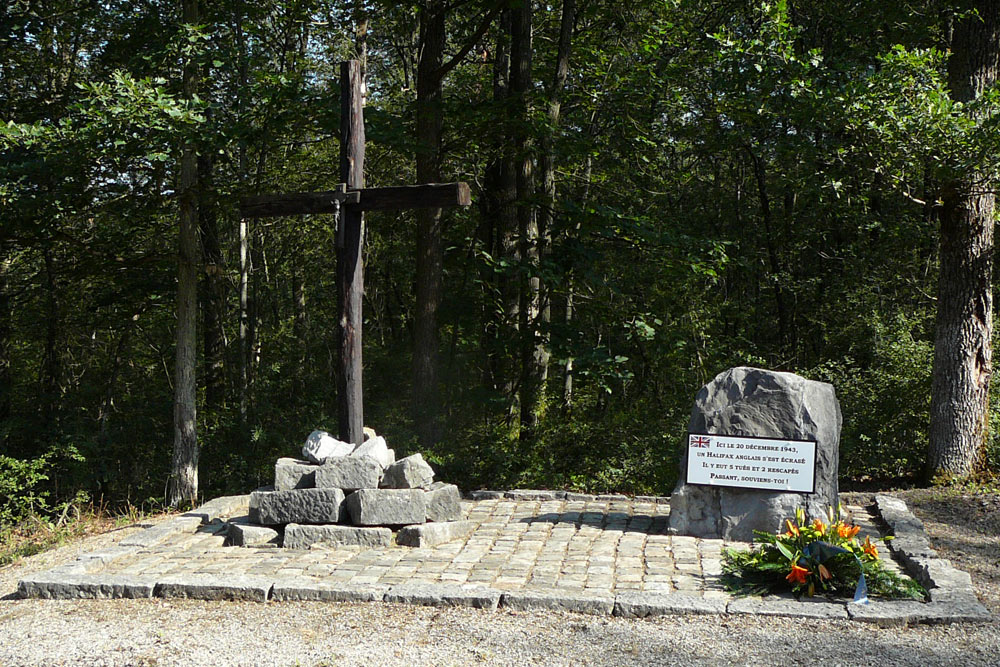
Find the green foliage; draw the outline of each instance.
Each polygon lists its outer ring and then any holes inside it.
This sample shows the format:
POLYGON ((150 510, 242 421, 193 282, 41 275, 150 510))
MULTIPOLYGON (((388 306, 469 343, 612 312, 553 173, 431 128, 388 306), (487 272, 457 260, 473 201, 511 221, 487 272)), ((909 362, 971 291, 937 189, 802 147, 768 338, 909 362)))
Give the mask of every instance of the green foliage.
POLYGON ((48 458, 44 456, 31 460, 21 460, 0 454, 0 530, 8 529, 34 515, 47 513, 49 509, 48 500, 50 493, 40 485, 49 479, 47 472, 49 468, 48 458))

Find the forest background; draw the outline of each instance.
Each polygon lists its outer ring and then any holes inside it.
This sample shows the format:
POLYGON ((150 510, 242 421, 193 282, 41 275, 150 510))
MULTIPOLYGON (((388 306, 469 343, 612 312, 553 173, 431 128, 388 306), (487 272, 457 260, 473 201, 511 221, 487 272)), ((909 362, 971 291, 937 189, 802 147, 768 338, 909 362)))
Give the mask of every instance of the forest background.
MULTIPOLYGON (((964 105, 948 89, 948 53, 965 8, 946 2, 669 0, 445 1, 215 0, 13 0, 0 10, 0 204, 0 520, 88 501, 157 505, 166 499, 174 437, 178 275, 197 267, 197 430, 201 495, 244 492, 270 482, 275 457, 293 455, 315 427, 336 432, 337 327, 333 219, 327 216, 241 221, 238 200, 253 193, 331 190, 338 183, 339 61, 358 58, 366 71, 367 185, 465 180, 472 185, 472 208, 367 214, 364 308, 365 418, 401 455, 422 451, 445 479, 466 488, 539 487, 668 495, 672 487, 692 401, 697 389, 725 368, 744 364, 789 371, 834 384, 845 415, 841 446, 842 485, 885 485, 916 482, 927 466, 942 197, 958 173, 991 183, 996 167, 995 89, 964 105), (177 248, 187 226, 194 255, 177 248)), ((975 466, 986 475, 1000 467, 996 398, 992 398, 975 466)))

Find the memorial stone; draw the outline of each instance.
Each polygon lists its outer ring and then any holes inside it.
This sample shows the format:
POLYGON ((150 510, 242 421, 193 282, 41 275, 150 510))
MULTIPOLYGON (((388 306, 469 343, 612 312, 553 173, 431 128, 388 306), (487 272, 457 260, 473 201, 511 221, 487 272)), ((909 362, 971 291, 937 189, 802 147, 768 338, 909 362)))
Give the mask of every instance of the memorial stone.
MULTIPOLYGON (((832 385, 808 380, 794 374, 739 366, 723 372, 698 392, 689 422, 689 433, 797 441, 816 442, 813 493, 754 488, 754 482, 747 482, 747 488, 693 484, 688 481, 689 440, 685 442, 678 483, 671 497, 670 532, 674 534, 752 542, 754 530, 773 532, 801 506, 810 517, 825 517, 828 509, 838 505, 838 470, 839 442, 842 419, 840 408, 832 385)), ((762 470, 772 465, 762 454, 745 455, 742 462, 762 470)))

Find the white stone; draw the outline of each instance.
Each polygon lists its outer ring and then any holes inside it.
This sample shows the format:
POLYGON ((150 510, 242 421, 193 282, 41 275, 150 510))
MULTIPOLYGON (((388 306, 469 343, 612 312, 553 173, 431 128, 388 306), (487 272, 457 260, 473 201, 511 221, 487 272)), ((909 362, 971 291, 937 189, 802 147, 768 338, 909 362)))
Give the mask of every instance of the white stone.
POLYGON ((320 430, 315 430, 308 437, 302 449, 302 453, 305 458, 314 463, 323 464, 328 458, 349 455, 354 449, 354 445, 340 441, 327 432, 320 430))
POLYGON ((387 468, 395 462, 394 452, 388 448, 384 437, 380 436, 376 436, 367 440, 356 448, 350 455, 352 457, 368 456, 378 461, 383 469, 387 468))
POLYGON ((417 453, 399 460, 387 468, 381 484, 384 488, 399 489, 429 488, 433 482, 434 471, 424 460, 421 454, 417 453))

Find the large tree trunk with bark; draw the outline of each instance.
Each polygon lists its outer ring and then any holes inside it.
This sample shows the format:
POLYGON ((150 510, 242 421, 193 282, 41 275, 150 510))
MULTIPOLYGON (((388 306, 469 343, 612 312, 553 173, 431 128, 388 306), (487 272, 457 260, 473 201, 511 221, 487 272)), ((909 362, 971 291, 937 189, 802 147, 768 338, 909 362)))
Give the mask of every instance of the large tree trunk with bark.
MULTIPOLYGON (((197 174, 197 159, 194 144, 189 140, 182 150, 178 187, 179 203, 179 240, 177 314, 177 333, 174 398, 174 443, 168 502, 171 507, 188 502, 193 503, 197 500, 199 448, 196 429, 196 377, 197 349, 196 344, 198 268, 199 254, 198 237, 197 174)), ((195 63, 189 62, 184 66, 183 89, 185 98, 189 99, 197 92, 197 68, 195 63)), ((193 25, 198 22, 198 0, 183 0, 183 22, 193 25)))
MULTIPOLYGON (((944 184, 940 214, 940 266, 932 388, 930 437, 927 473, 929 478, 967 478, 982 460, 989 425, 989 388, 992 369, 992 258, 994 250, 994 203, 993 184, 986 182, 975 173, 944 184)), ((992 0, 978 0, 970 4, 975 11, 961 18, 955 29, 948 75, 953 100, 966 102, 973 100, 996 81, 1000 56, 1000 6, 992 0)))

